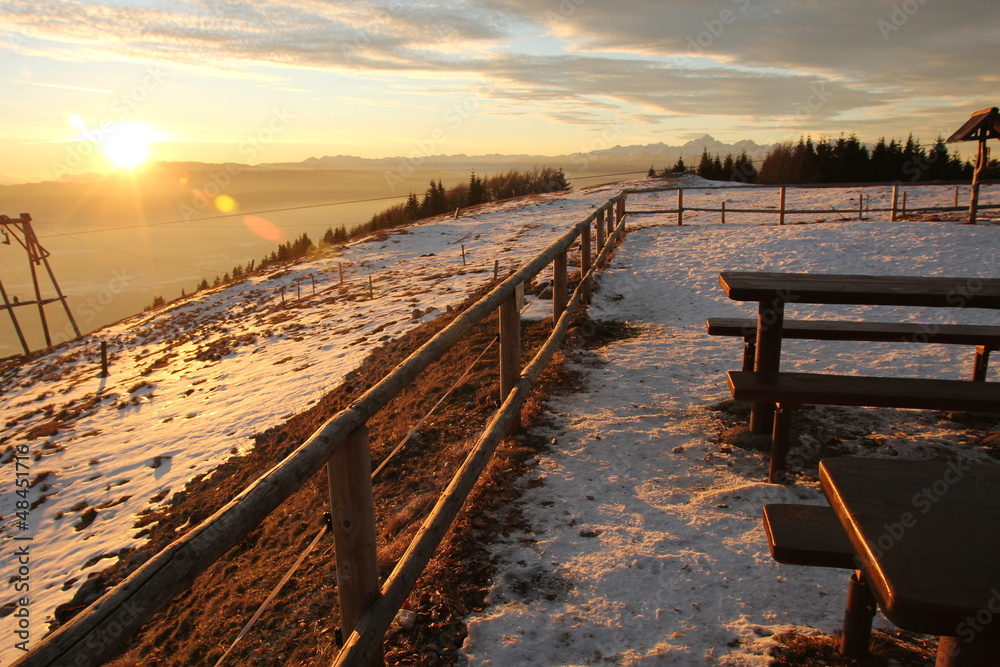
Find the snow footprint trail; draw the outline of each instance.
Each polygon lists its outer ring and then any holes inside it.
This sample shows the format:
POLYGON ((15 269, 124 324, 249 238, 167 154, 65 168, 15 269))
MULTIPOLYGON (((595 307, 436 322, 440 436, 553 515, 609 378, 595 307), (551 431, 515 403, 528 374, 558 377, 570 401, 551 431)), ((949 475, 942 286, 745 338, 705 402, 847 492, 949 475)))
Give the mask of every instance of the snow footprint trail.
POLYGON ((550 406, 561 425, 544 435, 558 444, 539 460, 537 475, 544 483, 525 492, 523 510, 533 533, 514 536, 495 547, 502 575, 489 594, 490 607, 469 622, 469 638, 465 647, 471 665, 575 665, 579 664, 662 665, 725 664, 768 664, 743 648, 750 644, 758 654, 768 642, 760 639, 788 623, 812 623, 831 631, 838 626, 843 607, 843 573, 818 571, 784 588, 784 576, 767 554, 758 509, 766 502, 821 502, 818 489, 776 487, 754 480, 760 457, 744 452, 721 453, 706 437, 718 428, 710 412, 690 401, 690 381, 675 376, 669 364, 654 366, 636 362, 661 352, 664 329, 643 324, 636 337, 612 343, 594 355, 582 355, 573 366, 588 378, 584 393, 552 399, 550 406))
MULTIPOLYGON (((774 634, 787 630, 837 632, 841 626, 846 592, 845 572, 780 566, 770 558, 760 520, 761 507, 768 502, 826 503, 817 483, 803 482, 790 487, 767 484, 765 455, 720 444, 717 436, 724 426, 709 406, 729 398, 724 372, 740 365, 740 342, 708 337, 703 328, 706 317, 752 315, 748 307, 728 300, 717 285, 720 270, 768 270, 861 273, 996 275, 1000 228, 986 225, 976 228, 946 223, 891 223, 884 221, 772 227, 749 225, 634 226, 602 279, 590 311, 593 320, 627 323, 633 337, 612 341, 594 352, 577 351, 573 363, 585 378, 581 393, 551 398, 554 425, 541 434, 556 444, 538 456, 537 483, 526 483, 522 511, 532 532, 515 534, 494 546, 499 576, 491 585, 487 608, 468 620, 467 659, 473 665, 767 665, 774 634)), ((863 357, 864 372, 921 377, 947 376, 967 367, 969 350, 950 346, 868 346, 850 349, 836 342, 796 341, 783 352, 783 366, 805 372, 858 372, 863 357)), ((842 448, 869 456, 924 457, 940 440, 955 455, 975 460, 986 456, 937 421, 878 412, 860 436, 845 428, 844 418, 817 409, 813 418, 840 439, 842 448), (894 446, 877 448, 868 437, 894 446)), ((925 309, 836 308, 835 317, 942 322, 942 314, 925 309)), ((997 324, 995 311, 948 312, 966 323, 997 324)), ((826 316, 801 306, 795 316, 826 316)))

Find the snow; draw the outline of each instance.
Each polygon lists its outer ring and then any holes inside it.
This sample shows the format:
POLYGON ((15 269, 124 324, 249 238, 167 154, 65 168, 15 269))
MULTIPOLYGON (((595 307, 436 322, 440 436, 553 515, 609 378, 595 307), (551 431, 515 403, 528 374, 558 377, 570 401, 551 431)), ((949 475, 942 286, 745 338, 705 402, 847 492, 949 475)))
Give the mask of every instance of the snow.
MULTIPOLYGON (((719 419, 709 407, 729 398, 723 373, 739 366, 740 340, 707 337, 703 323, 710 316, 752 316, 755 305, 728 301, 716 282, 720 270, 758 270, 997 277, 1000 227, 878 220, 761 227, 749 221, 722 227, 702 214, 685 227, 661 224, 635 230, 653 219, 631 218, 632 229, 601 282, 590 312, 595 320, 627 322, 638 334, 589 353, 577 353, 574 365, 586 375, 584 393, 553 398, 550 407, 557 424, 542 433, 555 443, 539 461, 521 503, 532 531, 512 535, 493 548, 500 576, 492 583, 487 609, 469 619, 466 658, 475 665, 766 665, 773 635, 788 629, 838 631, 842 622, 848 574, 842 571, 779 565, 770 559, 760 519, 762 505, 771 502, 826 503, 816 482, 787 486, 767 484, 765 455, 718 445, 719 419)), ((783 351, 783 367, 789 370, 924 377, 967 377, 973 351, 952 346, 874 344, 789 341, 783 351)), ((855 419, 887 435, 883 449, 865 455, 922 458, 944 445, 968 460, 990 460, 980 451, 908 411, 857 410, 855 419), (918 437, 892 437, 916 429, 918 437)), ((1000 324, 996 312, 865 307, 789 306, 789 317, 861 317, 871 319, 1000 324)), ((797 192, 817 209, 846 198, 844 191, 797 192)), ((744 200, 766 201, 774 191, 739 191, 744 200)), ((654 200, 674 194, 651 194, 649 209, 664 207, 654 200)), ((929 201, 935 194, 926 187, 917 194, 929 201)), ((628 209, 638 208, 643 197, 633 197, 628 209)))
MULTIPOLYGON (((823 502, 816 484, 772 485, 762 482, 763 455, 736 449, 722 450, 714 440, 720 421, 708 407, 726 398, 724 371, 738 366, 739 341, 707 337, 704 318, 752 313, 752 307, 726 300, 717 285, 717 272, 728 269, 996 276, 999 226, 932 222, 840 221, 856 213, 857 189, 789 190, 789 206, 850 209, 825 224, 773 226, 771 216, 732 214, 719 226, 718 214, 690 213, 681 228, 662 215, 629 218, 630 233, 602 280, 591 311, 595 319, 628 321, 638 334, 589 354, 578 352, 572 362, 588 379, 581 395, 553 397, 555 446, 540 456, 535 474, 545 482, 526 490, 523 505, 534 530, 495 545, 502 576, 493 584, 489 607, 470 621, 467 657, 475 664, 588 664, 611 660, 624 664, 763 664, 769 635, 789 626, 836 630, 843 610, 844 573, 779 567, 768 558, 759 519, 761 504, 779 501, 823 502)), ((69 600, 90 574, 111 565, 122 551, 143 542, 135 523, 142 511, 160 508, 189 481, 254 443, 253 437, 311 405, 345 378, 374 347, 443 312, 492 279, 496 259, 504 276, 620 190, 618 184, 494 205, 456 219, 445 217, 351 244, 228 288, 207 290, 164 309, 132 317, 10 370, 0 381, 0 404, 5 424, 0 461, 2 536, 30 539, 31 644, 42 638, 55 607, 69 600), (20 471, 33 481, 28 525, 17 525, 15 482, 20 471), (108 341, 112 359, 109 378, 99 377, 99 341, 108 341), (55 434, 38 428, 57 419, 64 423, 55 434), (92 508, 98 511, 88 526, 79 521, 92 508)), ((944 346, 901 346, 800 341, 785 346, 785 369, 964 377, 972 351, 944 346)), ((915 312, 896 309, 840 308, 789 315, 826 316, 997 323, 995 312, 915 312)), ((775 190, 724 190, 732 207, 777 205, 775 190)), ((673 193, 630 195, 629 210, 670 207, 673 193)), ((951 191, 911 187, 910 202, 951 204, 951 191)), ((717 202, 704 181, 689 181, 685 204, 717 202)), ((12 578, 18 567, 9 547, 0 561, 4 574, 12 578)), ((0 662, 18 657, 12 641, 2 642, 0 662)), ((0 636, 11 638, 16 619, 0 618, 0 636)), ((927 439, 949 437, 922 423, 927 439)), ((888 195, 872 191, 872 207, 888 195)), ((18 599, 12 586, 1 603, 18 599)), ((962 455, 983 457, 967 447, 962 455)))

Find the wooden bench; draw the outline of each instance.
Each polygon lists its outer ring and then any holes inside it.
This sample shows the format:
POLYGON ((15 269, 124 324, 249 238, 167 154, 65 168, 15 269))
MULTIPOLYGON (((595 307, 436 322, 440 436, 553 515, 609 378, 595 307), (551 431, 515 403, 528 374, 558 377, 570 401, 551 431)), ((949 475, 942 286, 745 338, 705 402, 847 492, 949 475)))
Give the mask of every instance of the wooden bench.
POLYGON ((826 374, 779 372, 770 381, 763 381, 758 373, 744 371, 730 371, 727 376, 730 389, 735 400, 764 402, 776 405, 773 422, 769 481, 776 482, 782 476, 789 447, 791 413, 797 408, 807 404, 945 410, 1000 413, 1000 383, 974 382, 959 380, 852 376, 826 374))
POLYGON ((869 585, 857 567, 853 548, 833 509, 829 506, 794 504, 768 504, 763 507, 763 523, 772 558, 781 564, 827 567, 855 570, 850 578, 841 645, 841 653, 852 658, 863 658, 868 652, 876 603, 869 585))
MULTIPOLYGON (((1000 326, 933 324, 814 320, 785 320, 782 329, 782 338, 844 341, 901 342, 968 345, 975 347, 972 380, 983 381, 986 377, 989 353, 1000 349, 1000 326)), ((709 318, 706 323, 708 335, 742 337, 744 341, 742 371, 753 371, 757 320, 752 318, 709 318)))
POLYGON ((836 568, 852 570, 856 569, 853 549, 832 508, 828 506, 796 504, 768 504, 763 507, 763 523, 772 558, 782 564, 836 568))

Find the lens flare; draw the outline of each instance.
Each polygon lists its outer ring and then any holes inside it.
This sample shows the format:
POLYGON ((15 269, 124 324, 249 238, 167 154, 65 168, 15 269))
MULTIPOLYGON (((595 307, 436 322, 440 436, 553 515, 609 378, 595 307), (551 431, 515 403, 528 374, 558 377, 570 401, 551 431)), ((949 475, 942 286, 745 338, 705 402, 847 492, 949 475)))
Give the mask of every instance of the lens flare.
POLYGON ((215 208, 222 213, 234 213, 237 209, 238 205, 235 199, 228 195, 223 194, 216 197, 214 201, 215 208))
POLYGON ((251 232, 264 239, 273 242, 283 242, 286 236, 283 230, 268 219, 254 215, 248 215, 244 217, 244 223, 251 232))

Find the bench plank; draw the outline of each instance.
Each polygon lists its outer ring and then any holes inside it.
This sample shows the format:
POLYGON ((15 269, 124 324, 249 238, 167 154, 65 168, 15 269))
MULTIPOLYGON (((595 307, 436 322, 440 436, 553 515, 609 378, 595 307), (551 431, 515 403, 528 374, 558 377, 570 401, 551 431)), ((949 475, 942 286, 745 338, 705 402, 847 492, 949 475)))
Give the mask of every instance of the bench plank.
POLYGON ((766 504, 763 509, 763 523, 772 558, 783 564, 839 568, 852 570, 856 568, 853 548, 832 508, 828 506, 795 504, 766 504))
MULTIPOLYGON (((841 341, 899 342, 970 345, 975 347, 972 375, 973 381, 985 381, 987 373, 990 353, 1000 349, 1000 327, 984 325, 938 325, 934 324, 823 320, 784 320, 781 337, 789 339, 807 339, 841 341)), ((709 335, 742 337, 744 341, 742 370, 750 372, 754 368, 756 320, 751 318, 709 318, 705 324, 709 335)))
MULTIPOLYGON (((812 320, 785 320, 782 329, 782 338, 851 341, 932 343, 969 345, 985 345, 995 350, 1000 348, 1000 326, 874 322, 859 321, 812 320)), ((753 339, 756 335, 756 320, 752 318, 709 318, 706 323, 708 335, 727 336, 740 336, 753 339)))
POLYGON ((756 373, 744 371, 731 371, 727 374, 730 390, 736 400, 802 405, 811 404, 989 412, 1000 412, 1000 383, 974 382, 959 380, 903 378, 781 372, 771 381, 763 382, 756 373))

